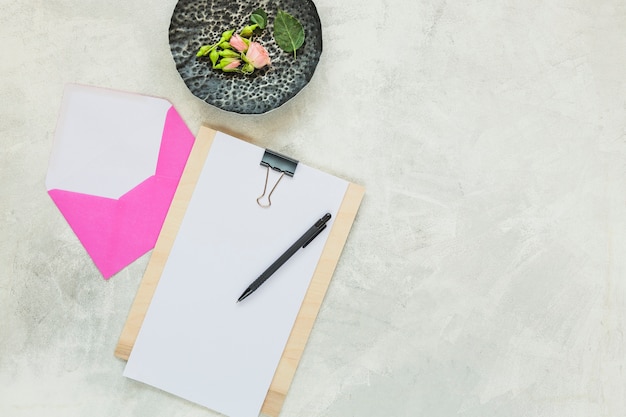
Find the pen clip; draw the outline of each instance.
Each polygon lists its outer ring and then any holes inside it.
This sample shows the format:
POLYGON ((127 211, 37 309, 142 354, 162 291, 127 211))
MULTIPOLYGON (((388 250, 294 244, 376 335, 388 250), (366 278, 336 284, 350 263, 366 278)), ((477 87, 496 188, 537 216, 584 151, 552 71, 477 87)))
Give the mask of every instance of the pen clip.
POLYGON ((305 248, 308 244, 312 242, 314 238, 318 236, 327 226, 325 223, 324 225, 317 230, 303 245, 302 248, 305 248))

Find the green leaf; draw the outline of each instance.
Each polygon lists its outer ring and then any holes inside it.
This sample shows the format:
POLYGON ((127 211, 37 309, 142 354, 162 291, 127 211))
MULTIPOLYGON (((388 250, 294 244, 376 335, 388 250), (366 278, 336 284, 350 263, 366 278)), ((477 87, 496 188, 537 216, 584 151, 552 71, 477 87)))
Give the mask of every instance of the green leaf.
POLYGON ((267 16, 266 12, 262 9, 259 8, 252 13, 250 17, 250 21, 255 24, 257 24, 260 29, 265 29, 265 28, 267 24, 267 16))
POLYGON ((296 57, 296 50, 303 45, 305 37, 304 29, 301 23, 296 18, 281 10, 279 10, 274 22, 274 38, 279 47, 286 52, 294 52, 294 60, 296 57))

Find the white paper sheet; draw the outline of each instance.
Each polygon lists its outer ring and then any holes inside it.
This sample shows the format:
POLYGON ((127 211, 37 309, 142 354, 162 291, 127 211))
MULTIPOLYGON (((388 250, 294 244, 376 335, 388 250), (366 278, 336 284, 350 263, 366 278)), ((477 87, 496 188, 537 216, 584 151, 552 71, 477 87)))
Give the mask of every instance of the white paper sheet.
POLYGON ((262 193, 266 169, 259 165, 265 150, 218 132, 215 138, 154 296, 123 374, 232 417, 252 417, 258 415, 333 222, 307 247, 299 251, 254 293, 240 303, 235 302, 247 286, 326 212, 336 215, 348 186, 347 182, 299 163, 294 178, 284 177, 272 196, 272 207, 265 209, 257 205, 256 198, 262 193))

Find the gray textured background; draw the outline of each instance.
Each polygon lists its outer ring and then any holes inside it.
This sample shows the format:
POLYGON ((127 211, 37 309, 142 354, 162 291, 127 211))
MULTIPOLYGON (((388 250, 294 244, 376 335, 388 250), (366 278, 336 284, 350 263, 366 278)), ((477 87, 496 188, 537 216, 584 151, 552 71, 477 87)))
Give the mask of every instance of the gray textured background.
POLYGON ((0 416, 168 416, 214 416, 210 411, 122 377, 123 364, 112 352, 150 255, 146 255, 106 283, 46 193, 44 181, 64 84, 75 82, 164 97, 172 101, 194 133, 204 123, 233 132, 367 187, 365 198, 285 404, 282 416, 466 416, 624 416, 626 411, 626 102, 626 7, 621 0, 524 1, 316 0, 324 32, 324 53, 310 85, 284 107, 263 116, 239 116, 211 108, 190 94, 176 72, 169 52, 167 30, 175 1, 0 0, 0 411, 0 416))

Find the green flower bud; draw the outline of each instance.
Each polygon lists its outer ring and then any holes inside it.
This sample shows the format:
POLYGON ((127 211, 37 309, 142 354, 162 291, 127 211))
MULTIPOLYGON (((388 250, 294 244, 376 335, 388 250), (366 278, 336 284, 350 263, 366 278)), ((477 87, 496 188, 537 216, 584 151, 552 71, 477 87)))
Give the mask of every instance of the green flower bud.
POLYGON ((240 58, 240 53, 236 52, 232 50, 222 50, 218 52, 219 56, 223 57, 236 58, 240 58))
POLYGON ((251 74, 254 70, 255 69, 253 65, 250 63, 246 63, 242 66, 241 71, 246 74, 251 74))
POLYGON ((203 45, 198 51, 196 55, 198 57, 200 57, 204 56, 210 52, 213 47, 212 45, 203 45))
POLYGON ((231 30, 223 32, 222 36, 218 44, 222 42, 230 40, 231 37, 235 31, 234 30, 231 30))
POLYGON ((258 24, 254 24, 252 25, 245 26, 241 31, 239 35, 245 38, 249 38, 253 33, 254 31, 258 26, 258 24))
POLYGON ((228 41, 222 41, 218 46, 223 49, 232 49, 232 47, 228 41))
POLYGON ((209 56, 213 66, 213 68, 215 68, 220 55, 217 49, 213 49, 209 54, 209 56))

